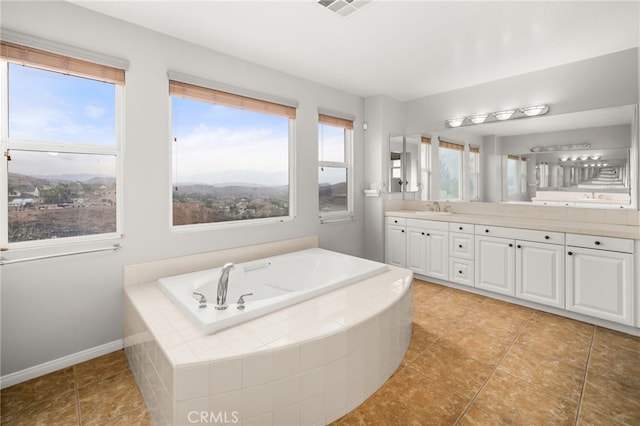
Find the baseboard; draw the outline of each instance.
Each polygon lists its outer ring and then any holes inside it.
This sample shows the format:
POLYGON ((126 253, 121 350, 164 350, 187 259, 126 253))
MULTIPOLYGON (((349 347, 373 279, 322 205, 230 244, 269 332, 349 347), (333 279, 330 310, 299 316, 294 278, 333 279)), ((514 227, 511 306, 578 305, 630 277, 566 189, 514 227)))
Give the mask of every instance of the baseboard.
POLYGON ((0 377, 0 389, 2 389, 58 370, 119 350, 123 349, 123 340, 119 339, 105 344, 72 354, 32 367, 0 377))

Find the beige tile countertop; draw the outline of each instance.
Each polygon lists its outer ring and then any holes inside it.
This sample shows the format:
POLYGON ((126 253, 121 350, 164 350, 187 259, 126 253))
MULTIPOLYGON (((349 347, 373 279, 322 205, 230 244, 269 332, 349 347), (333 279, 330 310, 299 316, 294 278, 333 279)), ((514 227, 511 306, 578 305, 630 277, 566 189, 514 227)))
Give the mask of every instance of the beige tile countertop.
POLYGON ((531 229, 610 237, 626 238, 640 240, 640 225, 613 223, 578 221, 580 220, 554 219, 524 216, 490 215, 461 213, 455 212, 443 213, 417 210, 402 209, 385 211, 385 216, 401 217, 406 218, 461 223, 531 229))

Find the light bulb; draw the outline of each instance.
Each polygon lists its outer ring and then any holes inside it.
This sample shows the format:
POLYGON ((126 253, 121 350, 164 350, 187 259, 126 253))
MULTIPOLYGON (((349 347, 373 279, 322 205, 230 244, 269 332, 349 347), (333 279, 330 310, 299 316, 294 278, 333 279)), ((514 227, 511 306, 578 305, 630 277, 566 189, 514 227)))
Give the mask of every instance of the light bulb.
POLYGON ((470 116, 468 117, 470 121, 474 124, 480 124, 484 122, 488 117, 488 114, 478 114, 476 115, 470 116))
POLYGON ((446 120, 447 124, 451 127, 457 127, 461 126, 464 120, 464 118, 454 118, 446 120))
POLYGON ((503 111, 493 112, 494 117, 499 120, 506 120, 510 118, 515 112, 515 110, 505 110, 503 111))

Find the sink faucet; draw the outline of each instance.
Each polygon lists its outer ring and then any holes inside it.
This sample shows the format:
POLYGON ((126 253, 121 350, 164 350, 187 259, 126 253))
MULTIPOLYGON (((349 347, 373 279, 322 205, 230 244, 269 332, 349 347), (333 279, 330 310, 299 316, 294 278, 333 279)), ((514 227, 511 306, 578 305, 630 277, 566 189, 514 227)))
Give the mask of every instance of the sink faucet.
POLYGON ((226 303, 227 292, 229 275, 230 271, 234 269, 233 263, 228 263, 223 266, 219 279, 217 290, 217 304, 214 309, 221 310, 226 309, 228 305, 226 303))
POLYGON ((438 202, 436 201, 433 202, 433 208, 432 206, 433 211, 438 212, 442 211, 440 210, 440 206, 438 202))

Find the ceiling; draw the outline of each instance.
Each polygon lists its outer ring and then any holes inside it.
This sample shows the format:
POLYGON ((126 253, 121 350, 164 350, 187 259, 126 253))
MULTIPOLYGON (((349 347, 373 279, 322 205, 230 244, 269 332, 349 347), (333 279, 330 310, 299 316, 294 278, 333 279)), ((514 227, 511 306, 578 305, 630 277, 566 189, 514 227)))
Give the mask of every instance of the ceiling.
POLYGON ((72 2, 95 11, 243 59, 364 97, 382 94, 404 101, 581 60, 639 46, 639 1, 500 1, 496 2, 474 1, 427 1, 375 0, 345 18, 329 11, 313 0, 262 1, 202 1, 113 1, 73 0, 72 2))

